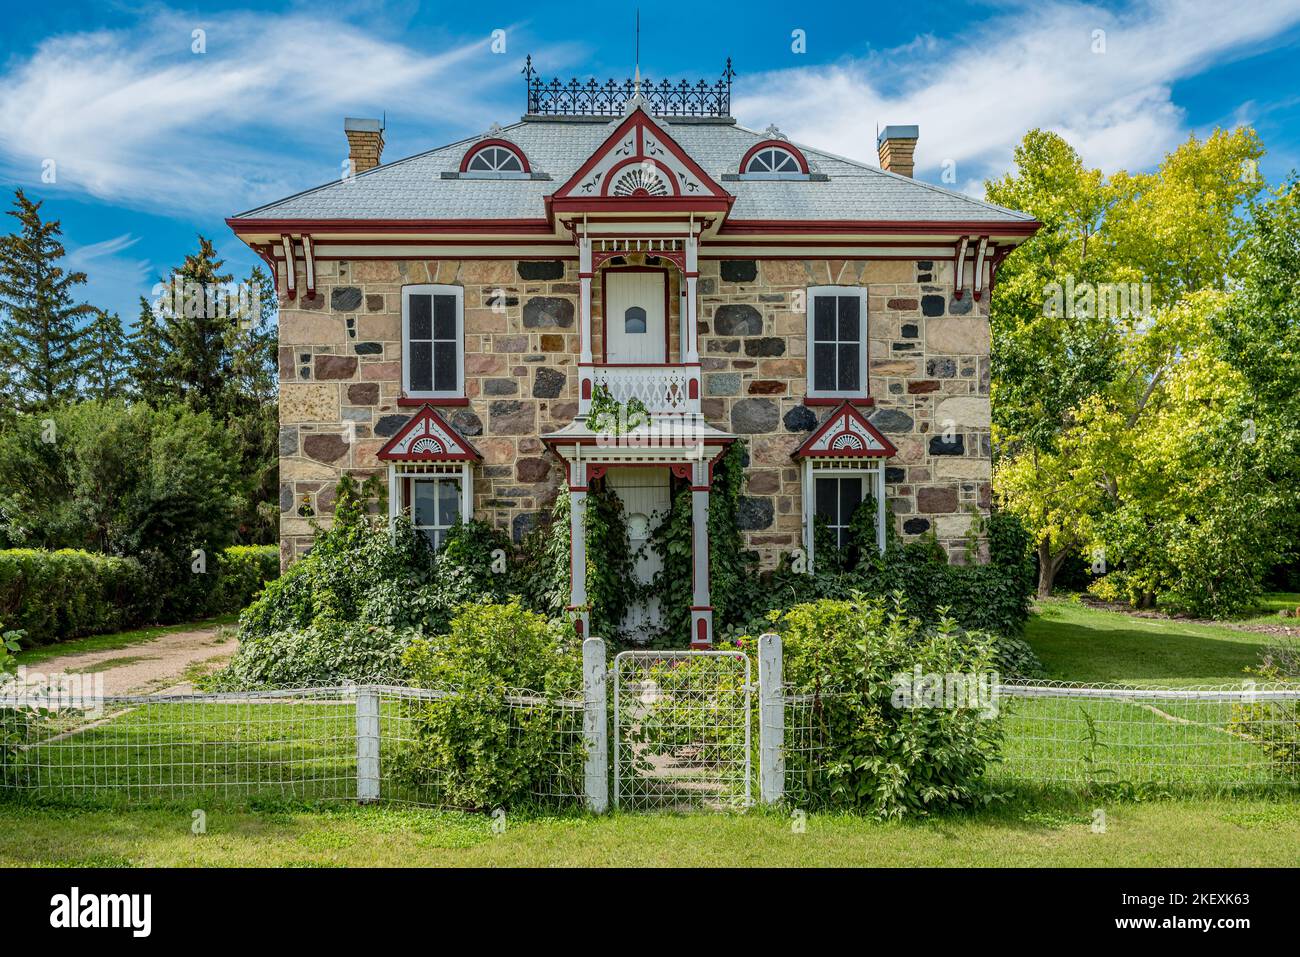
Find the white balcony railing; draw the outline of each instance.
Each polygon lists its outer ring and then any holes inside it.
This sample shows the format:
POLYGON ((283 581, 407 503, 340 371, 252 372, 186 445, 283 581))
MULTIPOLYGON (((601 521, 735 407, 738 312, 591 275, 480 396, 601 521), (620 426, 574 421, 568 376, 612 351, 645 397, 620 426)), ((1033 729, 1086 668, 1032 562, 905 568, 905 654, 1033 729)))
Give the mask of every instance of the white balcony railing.
POLYGON ((582 366, 580 373, 581 389, 580 414, 586 414, 590 408, 592 394, 599 386, 607 389, 614 400, 625 406, 632 399, 638 399, 650 414, 699 413, 700 371, 698 364, 657 364, 653 365, 602 365, 582 366))

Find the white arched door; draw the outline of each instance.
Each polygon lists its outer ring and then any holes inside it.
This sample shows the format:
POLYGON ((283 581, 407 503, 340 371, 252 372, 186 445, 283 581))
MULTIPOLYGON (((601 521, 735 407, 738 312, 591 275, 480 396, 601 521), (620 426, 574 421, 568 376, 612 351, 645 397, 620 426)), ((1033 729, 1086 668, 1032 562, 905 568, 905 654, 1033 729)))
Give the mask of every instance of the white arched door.
POLYGON ((606 361, 610 363, 633 364, 653 364, 667 362, 667 345, 665 304, 666 273, 660 270, 614 270, 605 271, 605 309, 606 361))

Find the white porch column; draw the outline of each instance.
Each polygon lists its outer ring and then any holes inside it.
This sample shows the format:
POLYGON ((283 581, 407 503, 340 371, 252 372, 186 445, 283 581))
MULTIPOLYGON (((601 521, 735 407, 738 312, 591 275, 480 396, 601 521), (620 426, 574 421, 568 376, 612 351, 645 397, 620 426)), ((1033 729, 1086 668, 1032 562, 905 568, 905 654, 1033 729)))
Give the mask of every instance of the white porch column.
POLYGON ((585 505, 588 491, 587 466, 582 461, 568 462, 569 479, 571 537, 571 582, 569 610, 574 617, 575 627, 580 638, 584 640, 590 636, 590 616, 587 610, 585 530, 585 505))
POLYGON ((710 595, 708 517, 710 487, 709 482, 709 464, 707 459, 701 459, 692 463, 692 485, 693 601, 691 612, 691 624, 690 647, 695 648, 710 648, 713 642, 713 612, 710 595))
POLYGON ((580 320, 580 363, 592 363, 591 303, 592 259, 591 240, 584 235, 579 241, 580 320))
POLYGON ((815 491, 811 458, 804 458, 801 464, 803 476, 801 495, 802 515, 802 541, 805 558, 805 571, 811 576, 814 572, 815 491))
POLYGON ((886 547, 886 527, 887 513, 885 497, 885 461, 879 460, 875 478, 875 493, 877 513, 876 520, 877 543, 880 554, 884 554, 886 547))
POLYGON ((684 314, 684 328, 681 340, 682 361, 686 363, 699 363, 697 308, 698 252, 698 241, 693 234, 687 237, 685 247, 685 257, 686 267, 684 276, 686 285, 686 300, 684 314))

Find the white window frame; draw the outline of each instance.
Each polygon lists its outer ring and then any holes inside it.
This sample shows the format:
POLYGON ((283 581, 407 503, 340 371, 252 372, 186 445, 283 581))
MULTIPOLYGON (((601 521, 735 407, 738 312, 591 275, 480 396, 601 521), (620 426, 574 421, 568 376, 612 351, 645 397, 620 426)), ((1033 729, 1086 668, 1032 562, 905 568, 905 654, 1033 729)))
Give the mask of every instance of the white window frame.
POLYGON ((410 507, 402 505, 402 483, 424 481, 451 481, 459 483, 461 517, 460 524, 473 520, 473 480, 471 463, 466 461, 458 463, 389 463, 388 486, 390 528, 399 516, 406 515, 416 529, 431 528, 444 528, 449 530, 452 526, 414 526, 414 490, 412 486, 410 507))
POLYGON ((803 503, 803 544, 807 560, 806 565, 809 574, 813 574, 815 559, 816 479, 857 477, 863 480, 864 500, 869 493, 876 498, 876 524, 877 546, 880 553, 884 554, 886 546, 886 522, 889 516, 886 506, 885 459, 875 457, 866 459, 816 460, 808 457, 803 460, 802 493, 803 503))
POLYGON ((803 169, 798 157, 792 150, 770 144, 763 147, 754 154, 739 172, 740 176, 745 179, 756 180, 806 180, 810 177, 803 169), (784 154, 795 166, 794 170, 787 171, 759 170, 751 168, 761 155, 770 151, 774 151, 784 154))
MULTIPOLYGON (((422 399, 460 399, 465 397, 465 381, 464 290, 462 286, 445 284, 420 284, 402 286, 402 388, 404 397, 422 399), (411 386, 410 298, 414 295, 454 295, 456 302, 456 388, 448 390, 415 391, 411 386)), ((431 335, 434 321, 431 316, 431 335)))
MULTIPOLYGON (((806 292, 806 329, 807 343, 806 356, 807 396, 811 398, 867 398, 869 394, 868 363, 869 335, 868 297, 867 288, 860 286, 828 285, 809 287, 806 292), (857 296, 860 304, 859 376, 860 388, 856 390, 816 390, 815 385, 815 304, 817 299, 826 296, 844 297, 857 296)), ((838 323, 836 333, 838 338, 838 323)))

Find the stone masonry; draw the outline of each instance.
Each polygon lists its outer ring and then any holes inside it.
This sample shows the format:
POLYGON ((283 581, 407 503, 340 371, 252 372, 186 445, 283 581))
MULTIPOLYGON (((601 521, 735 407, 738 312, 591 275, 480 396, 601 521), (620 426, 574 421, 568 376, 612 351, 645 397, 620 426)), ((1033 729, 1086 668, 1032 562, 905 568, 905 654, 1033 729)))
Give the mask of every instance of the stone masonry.
MULTIPOLYGON (((464 286, 466 405, 437 408, 484 456, 475 470, 475 514, 520 538, 548 510, 564 480, 561 462, 546 450, 539 437, 568 423, 577 412, 578 286, 576 261, 445 260, 318 262, 316 295, 288 301, 282 287, 279 343, 281 560, 287 563, 310 547, 313 522, 329 524, 336 482, 344 471, 360 478, 385 471, 375 454, 416 409, 399 405, 401 373, 401 287, 430 281, 464 286)), ((747 439, 750 463, 740 517, 749 545, 761 553, 765 568, 800 543, 800 471, 790 456, 831 409, 804 405, 807 348, 803 290, 818 284, 867 285, 871 420, 900 450, 887 472, 889 502, 898 531, 907 539, 933 530, 955 560, 962 560, 973 516, 987 514, 990 495, 989 327, 986 302, 952 298, 951 262, 794 260, 701 260, 699 282, 703 412, 709 423, 747 439)), ((676 270, 669 267, 669 356, 676 356, 680 287, 676 270)), ((593 353, 601 355, 599 275, 593 289, 593 353)))

